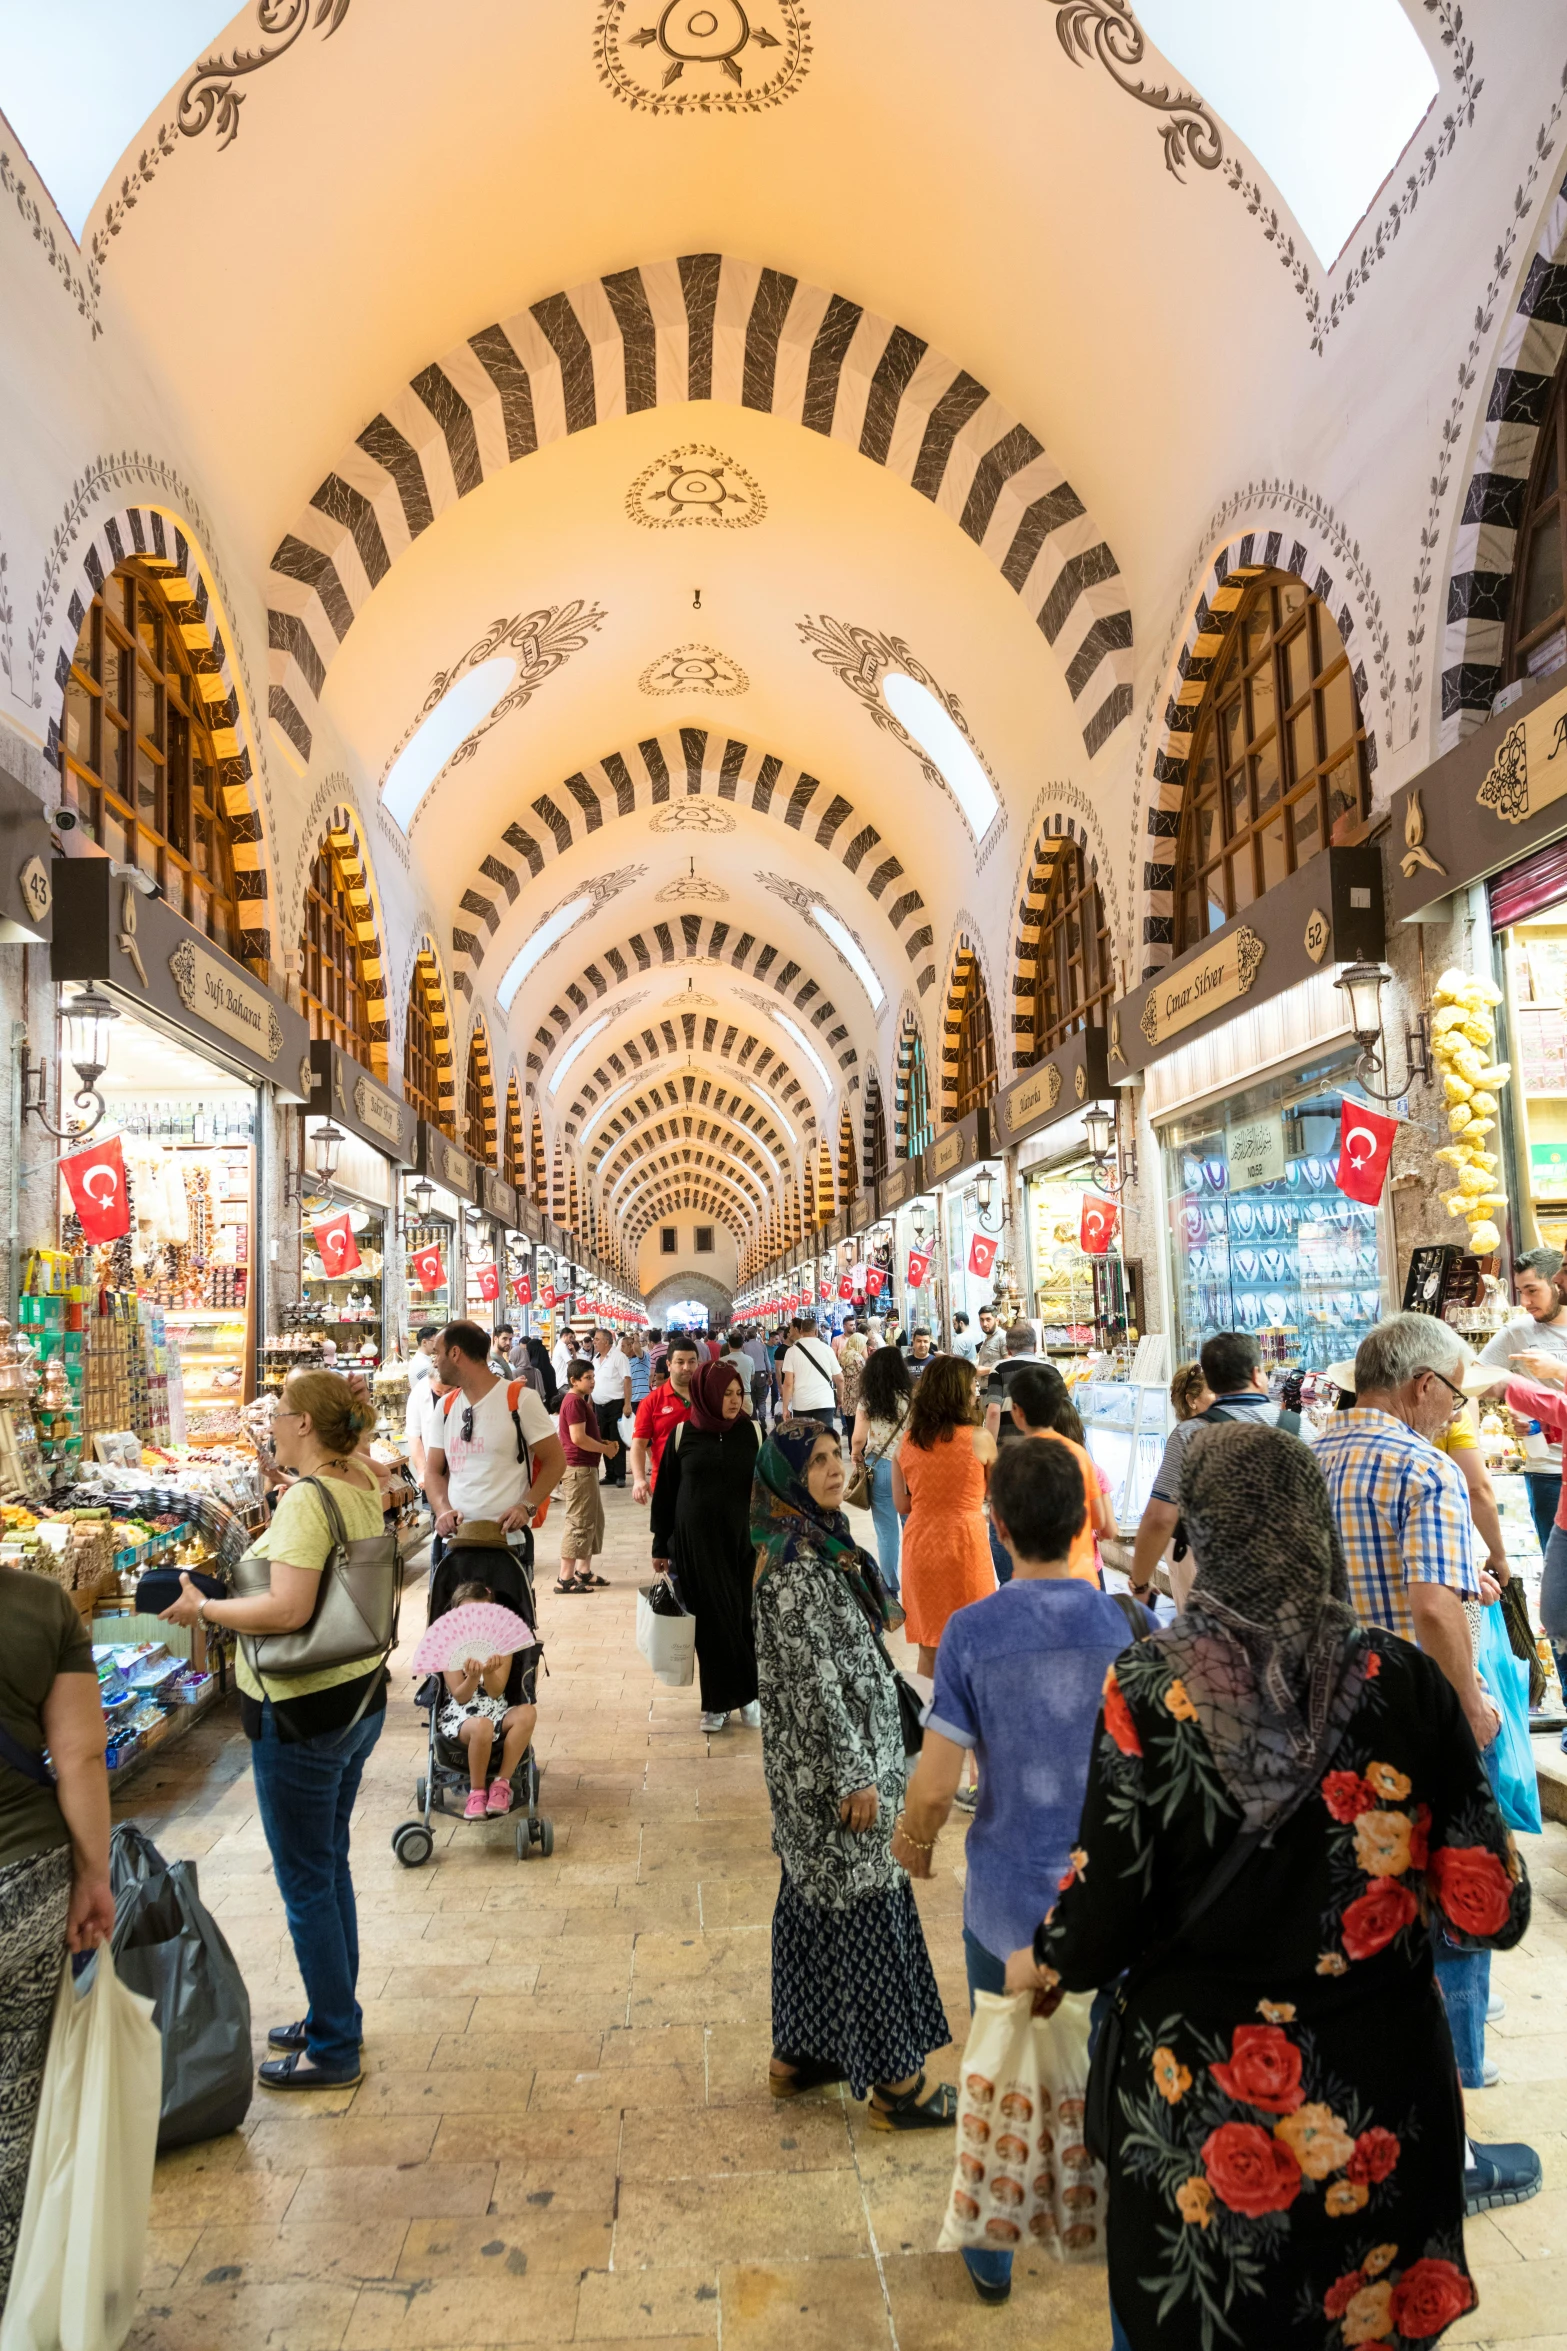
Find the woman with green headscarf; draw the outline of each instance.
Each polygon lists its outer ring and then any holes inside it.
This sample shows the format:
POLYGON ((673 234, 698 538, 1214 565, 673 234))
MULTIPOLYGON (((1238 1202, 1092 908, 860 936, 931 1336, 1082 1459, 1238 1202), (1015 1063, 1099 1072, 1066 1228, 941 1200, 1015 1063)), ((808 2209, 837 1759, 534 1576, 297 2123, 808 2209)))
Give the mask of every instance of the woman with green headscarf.
POLYGON ((773 1923, 773 2056, 768 2080, 776 2098, 846 2080, 855 2098, 870 2096, 870 2120, 877 2129, 904 2130, 951 2126, 957 2111, 951 2084, 925 2095, 924 2060, 951 2040, 909 1881, 891 1856, 891 1842, 904 1794, 906 1763, 894 1669, 881 1635, 902 1621, 870 1556, 854 1544, 841 1502, 846 1473, 838 1440, 813 1421, 789 1420, 777 1429, 758 1457, 751 1532, 758 1547, 755 1622, 764 1761, 782 1877, 773 1923))

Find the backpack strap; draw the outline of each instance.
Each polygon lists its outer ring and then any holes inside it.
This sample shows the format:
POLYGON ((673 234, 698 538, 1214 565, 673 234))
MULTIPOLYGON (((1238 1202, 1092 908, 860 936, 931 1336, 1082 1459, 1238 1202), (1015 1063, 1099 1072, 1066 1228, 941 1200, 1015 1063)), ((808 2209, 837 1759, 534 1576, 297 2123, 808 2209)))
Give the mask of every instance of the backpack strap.
POLYGON ((507 1396, 508 1407, 514 1426, 517 1443, 517 1461, 527 1469, 529 1487, 531 1491, 532 1479, 531 1452, 521 1426, 519 1400, 526 1384, 523 1380, 518 1379, 508 1383, 507 1396))

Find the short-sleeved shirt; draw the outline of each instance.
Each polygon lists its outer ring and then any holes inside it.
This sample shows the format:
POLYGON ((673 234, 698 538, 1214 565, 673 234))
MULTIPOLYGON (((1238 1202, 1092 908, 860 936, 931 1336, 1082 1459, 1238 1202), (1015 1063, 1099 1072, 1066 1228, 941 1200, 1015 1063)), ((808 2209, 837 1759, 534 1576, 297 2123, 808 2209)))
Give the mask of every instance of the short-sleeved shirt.
MULTIPOLYGON (((450 1394, 444 1418, 438 1416, 431 1442, 446 1454, 449 1504, 465 1519, 499 1520, 524 1499, 529 1489, 531 1463, 518 1460, 517 1433, 508 1403, 508 1383, 499 1379, 473 1409, 472 1436, 465 1438, 462 1432, 467 1406, 460 1390, 450 1394)), ((533 1390, 523 1387, 517 1398, 518 1419, 528 1448, 533 1449, 557 1434, 550 1413, 533 1390)))
POLYGON ((613 1346, 602 1355, 593 1357, 594 1370, 593 1399, 596 1405, 623 1403, 626 1385, 631 1375, 630 1361, 618 1346, 613 1346))
POLYGON ((800 1413, 836 1409, 836 1396, 832 1375, 837 1368, 834 1357, 818 1336, 794 1343, 786 1353, 781 1368, 784 1375, 793 1377, 792 1408, 800 1413))
MULTIPOLYGON (((1150 1494, 1151 1499, 1178 1506, 1180 1498, 1180 1483, 1184 1454, 1187 1447, 1206 1428, 1215 1425, 1199 1417, 1178 1423, 1169 1436, 1150 1494)), ((1215 1399, 1234 1420, 1277 1426, 1281 1408, 1259 1390, 1247 1390, 1215 1399)))
POLYGON ((1001 1959, 1030 1940, 1057 1896, 1079 1825, 1106 1670, 1132 1637, 1125 1613, 1116 1601, 1078 1580, 1015 1577, 1007 1585, 951 1615, 941 1638, 927 1728, 978 1754, 980 1799, 967 1839, 963 1923, 987 1950, 1001 1959))
POLYGON ((983 1400, 987 1409, 993 1404, 999 1407, 1000 1419, 997 1434, 998 1446, 1021 1435, 1010 1417, 1010 1389, 1013 1380, 1021 1370, 1044 1368, 1049 1360, 1034 1354, 1007 1357, 992 1364, 985 1382, 983 1400))
MULTIPOLYGON (((68 1595, 52 1577, 5 1567, 0 1576, 0 1724, 27 1753, 39 1756, 46 1745, 41 1711, 57 1676, 63 1673, 95 1673, 89 1631, 68 1595)), ((0 1761, 0 1868, 70 1843, 69 1833, 54 1792, 0 1761)))
MULTIPOLYGON (((1510 1322, 1489 1341, 1479 1357, 1480 1363, 1507 1367, 1518 1354, 1533 1352, 1567 1357, 1567 1312, 1562 1312, 1552 1321, 1543 1323, 1527 1317, 1510 1322)), ((1547 1461, 1524 1461, 1524 1474, 1560 1476, 1562 1469, 1562 1446, 1558 1437, 1550 1442, 1547 1461)))
POLYGON ((568 1467, 596 1466, 603 1457, 596 1452, 585 1451, 575 1440, 578 1428, 589 1438, 598 1440, 601 1435, 597 1414, 590 1398, 584 1398, 569 1388, 561 1400, 558 1417, 558 1428, 563 1447, 565 1462, 568 1467))
POLYGON ((650 1392, 637 1409, 634 1425, 635 1438, 650 1445, 650 1475, 655 1482, 663 1451, 673 1429, 690 1418, 691 1404, 677 1393, 671 1381, 665 1381, 650 1392))
POLYGON ((433 1440, 433 1433, 439 1409, 439 1399, 436 1380, 427 1377, 411 1388, 405 1415, 405 1437, 410 1446, 416 1441, 422 1443, 427 1451, 433 1440))
POLYGON ((1464 1601, 1478 1601, 1482 1555, 1472 1521, 1468 1485, 1453 1461, 1393 1416, 1375 1408, 1359 1407, 1337 1414, 1315 1447, 1345 1554, 1351 1604, 1361 1618, 1413 1642, 1416 1637, 1408 1587, 1421 1581, 1445 1585, 1464 1601))
MULTIPOLYGON (((265 1644, 261 1677, 255 1673, 242 1640, 236 1643, 235 1676, 242 1700, 242 1717, 248 1736, 260 1736, 262 1699, 269 1696, 282 1722, 290 1722, 297 1737, 337 1727, 330 1704, 301 1710, 299 1703, 360 1681, 381 1663, 376 1653, 314 1673, 273 1680, 265 1677, 265 1644)), ((271 1523, 250 1547, 247 1556, 281 1560, 305 1570, 321 1572, 330 1555, 335 1537, 324 1504, 314 1485, 302 1478, 282 1492, 271 1523)), ((341 1517, 345 1536, 352 1541, 381 1535, 384 1530, 381 1494, 330 1476, 325 1479, 341 1517)), ((384 1703, 384 1674, 381 1693, 364 1712, 384 1703)))
POLYGON ((972 1331, 966 1330, 953 1336, 951 1352, 955 1355, 972 1363, 977 1362, 979 1341, 972 1331))

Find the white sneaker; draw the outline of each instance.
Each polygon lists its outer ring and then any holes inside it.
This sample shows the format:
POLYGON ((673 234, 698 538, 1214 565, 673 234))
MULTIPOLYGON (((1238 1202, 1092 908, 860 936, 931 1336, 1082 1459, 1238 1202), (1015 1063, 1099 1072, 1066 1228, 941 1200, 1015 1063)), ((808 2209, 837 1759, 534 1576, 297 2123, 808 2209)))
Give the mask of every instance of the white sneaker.
POLYGON ((1499 2021, 1506 2013, 1505 1999, 1500 1993, 1492 1991, 1489 1997, 1486 2022, 1493 2023, 1499 2021))
POLYGON ((761 1726, 761 1714, 759 1701, 753 1701, 743 1706, 739 1711, 739 1720, 744 1727, 758 1730, 761 1726))
POLYGON ((729 1717, 727 1712, 705 1712, 700 1716, 699 1727, 705 1733, 721 1732, 727 1725, 729 1717))

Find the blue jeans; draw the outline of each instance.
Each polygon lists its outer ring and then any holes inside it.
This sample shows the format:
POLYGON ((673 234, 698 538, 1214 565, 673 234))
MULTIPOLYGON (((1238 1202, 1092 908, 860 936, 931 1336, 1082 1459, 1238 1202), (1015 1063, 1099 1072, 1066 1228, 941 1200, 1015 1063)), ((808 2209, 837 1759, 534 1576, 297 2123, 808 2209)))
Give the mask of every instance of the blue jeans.
POLYGON ((1525 1472, 1526 1484, 1533 1519, 1542 1554, 1547 1551, 1560 1498, 1562 1480, 1558 1473, 1538 1474, 1525 1472))
MULTIPOLYGON (((1489 1999, 1490 1951, 1459 1950, 1447 1944, 1442 1929, 1437 1924, 1432 1939, 1436 1976, 1446 2010, 1461 2082, 1467 2090, 1483 2087, 1485 2023, 1489 1999)), ((1498 1778, 1497 1740, 1481 1753, 1494 1791, 1498 1778)))
POLYGON ((257 1802, 309 2007, 306 2020, 309 2061, 329 2073, 353 2076, 359 2071, 362 2016, 356 1993, 359 1957, 356 1909, 349 1860, 351 1815, 366 1760, 381 1734, 386 1715, 379 1709, 349 1728, 289 1743, 279 1739, 270 1702, 264 1704, 262 1732, 251 1748, 257 1802))
POLYGON ((1010 1581, 1013 1573, 1011 1557, 998 1539, 993 1524, 987 1519, 987 1530, 991 1557, 999 1585, 1004 1585, 1010 1581))
MULTIPOLYGON (((974 1995, 980 1991, 999 1994, 1005 1991, 1005 1957, 990 1952, 965 1925, 963 1936, 965 1959, 972 2014, 974 1995)), ((1012 2252, 965 2248, 962 2257, 972 2276, 985 2285, 1002 2286, 1010 2282, 1013 2258, 1012 2252)))
POLYGON ((883 1581, 890 1593, 896 1598, 900 1591, 901 1522, 893 1501, 892 1488, 892 1462, 883 1455, 875 1461, 871 1470, 871 1507, 879 1565, 883 1581))

